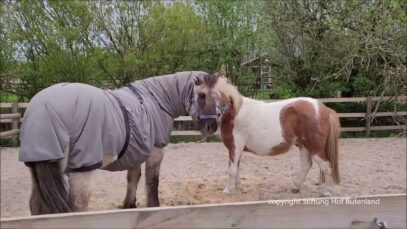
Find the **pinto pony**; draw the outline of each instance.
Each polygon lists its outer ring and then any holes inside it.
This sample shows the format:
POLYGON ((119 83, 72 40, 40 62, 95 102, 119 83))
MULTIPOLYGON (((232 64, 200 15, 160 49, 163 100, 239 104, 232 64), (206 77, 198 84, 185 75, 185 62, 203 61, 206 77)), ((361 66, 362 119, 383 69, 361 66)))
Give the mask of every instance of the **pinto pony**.
POLYGON ((219 77, 215 87, 218 93, 216 101, 218 121, 220 123, 222 140, 229 152, 228 184, 224 190, 225 193, 231 193, 239 183, 239 165, 242 151, 247 151, 259 155, 278 155, 286 152, 295 144, 300 149, 301 171, 295 181, 295 187, 291 192, 298 193, 306 176, 312 165, 312 161, 316 162, 321 170, 322 180, 326 182, 323 195, 328 196, 332 195, 332 190, 334 183, 339 184, 340 180, 338 166, 338 139, 340 128, 339 118, 336 112, 315 99, 302 97, 267 103, 242 96, 234 86, 224 77, 219 77))

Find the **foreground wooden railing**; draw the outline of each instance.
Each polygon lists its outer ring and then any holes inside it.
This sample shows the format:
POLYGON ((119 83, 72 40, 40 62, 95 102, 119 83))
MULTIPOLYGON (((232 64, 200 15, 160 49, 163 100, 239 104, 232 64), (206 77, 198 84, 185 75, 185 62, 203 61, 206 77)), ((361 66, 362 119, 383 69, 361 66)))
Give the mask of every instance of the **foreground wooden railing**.
POLYGON ((393 194, 369 196, 316 198, 281 199, 247 202, 242 202, 185 206, 112 210, 31 216, 12 218, 0 218, 0 228, 367 228, 406 228, 406 193, 401 194, 393 194))
MULTIPOLYGON (((371 131, 384 130, 407 130, 405 125, 371 126, 372 117, 392 117, 398 116, 407 117, 407 111, 377 112, 372 112, 373 103, 380 101, 393 101, 399 103, 405 103, 407 100, 407 96, 391 97, 386 96, 384 97, 363 97, 341 98, 320 98, 318 100, 324 103, 367 103, 367 110, 363 113, 339 113, 339 118, 361 118, 365 119, 365 127, 342 127, 340 131, 347 132, 361 132, 365 131, 367 136, 369 135, 371 131)), ((21 115, 28 105, 28 103, 0 103, 0 109, 10 109, 11 113, 4 114, 0 114, 0 123, 12 123, 11 130, 0 132, 0 138, 7 138, 15 136, 19 134, 19 123, 21 123, 23 119, 21 115)), ((171 135, 200 135, 200 133, 196 131, 185 130, 183 131, 173 131, 171 135)), ((178 122, 192 121, 192 118, 188 116, 182 116, 175 119, 178 122)), ((277 100, 264 100, 266 102, 279 101, 277 100)))

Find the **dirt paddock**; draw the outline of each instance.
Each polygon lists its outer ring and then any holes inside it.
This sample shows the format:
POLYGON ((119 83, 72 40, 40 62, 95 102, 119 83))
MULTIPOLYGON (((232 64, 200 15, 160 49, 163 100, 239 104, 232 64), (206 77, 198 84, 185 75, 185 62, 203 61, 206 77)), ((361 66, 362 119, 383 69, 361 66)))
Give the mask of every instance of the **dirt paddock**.
MULTIPOLYGON (((301 192, 293 195, 290 190, 293 186, 294 177, 299 171, 300 165, 298 149, 294 148, 288 153, 272 157, 266 157, 256 156, 250 153, 244 153, 241 164, 241 188, 231 195, 225 195, 222 191, 226 184, 226 177, 228 161, 227 151, 221 143, 181 143, 169 145, 166 149, 161 171, 159 192, 162 206, 186 205, 213 203, 218 203, 288 198, 319 197, 319 170, 315 162, 305 182, 301 192)), ((406 193, 406 138, 382 138, 378 139, 340 139, 340 171, 342 178, 342 184, 337 189, 337 196, 349 196, 400 193, 406 193)), ((30 193, 31 183, 28 169, 18 159, 18 148, 1 148, 1 218, 29 215, 28 201, 30 193)), ((111 209, 117 209, 125 195, 126 185, 126 172, 110 172, 97 170, 94 180, 93 194, 89 206, 91 211, 111 209)), ((138 207, 145 207, 144 182, 143 176, 138 191, 138 207)))

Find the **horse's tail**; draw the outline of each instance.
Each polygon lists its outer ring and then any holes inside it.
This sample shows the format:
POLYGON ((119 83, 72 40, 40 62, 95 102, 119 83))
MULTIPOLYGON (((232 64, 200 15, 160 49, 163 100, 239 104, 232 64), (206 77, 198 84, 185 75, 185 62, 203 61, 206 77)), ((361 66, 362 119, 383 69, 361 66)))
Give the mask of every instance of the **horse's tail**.
POLYGON ((70 212, 71 210, 69 206, 69 198, 68 193, 61 169, 61 166, 59 162, 54 162, 43 161, 39 162, 32 162, 26 163, 30 168, 32 174, 34 190, 36 187, 39 195, 42 200, 43 204, 48 208, 50 213, 61 213, 70 212))
POLYGON ((326 150, 327 157, 331 165, 332 172, 332 176, 334 183, 338 184, 340 183, 340 179, 338 161, 338 139, 340 135, 340 123, 339 118, 336 112, 332 110, 329 110, 329 130, 327 142, 325 148, 325 152, 326 150))

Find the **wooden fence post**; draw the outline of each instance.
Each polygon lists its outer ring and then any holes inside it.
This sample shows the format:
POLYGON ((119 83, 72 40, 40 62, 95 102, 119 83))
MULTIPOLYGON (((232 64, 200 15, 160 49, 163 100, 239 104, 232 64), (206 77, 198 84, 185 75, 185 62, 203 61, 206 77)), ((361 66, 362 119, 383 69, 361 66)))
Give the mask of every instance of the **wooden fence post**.
POLYGON ((367 99, 367 107, 365 119, 366 119, 366 127, 365 132, 366 130, 366 136, 370 137, 370 133, 371 117, 372 104, 372 100, 371 96, 368 96, 367 99))
MULTIPOLYGON (((19 118, 16 118, 12 120, 12 130, 15 130, 19 128, 19 118)), ((12 103, 11 106, 11 113, 18 113, 18 103, 12 103)), ((18 135, 15 135, 12 139, 12 141, 11 139, 13 145, 17 145, 17 143, 18 135)))

